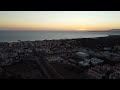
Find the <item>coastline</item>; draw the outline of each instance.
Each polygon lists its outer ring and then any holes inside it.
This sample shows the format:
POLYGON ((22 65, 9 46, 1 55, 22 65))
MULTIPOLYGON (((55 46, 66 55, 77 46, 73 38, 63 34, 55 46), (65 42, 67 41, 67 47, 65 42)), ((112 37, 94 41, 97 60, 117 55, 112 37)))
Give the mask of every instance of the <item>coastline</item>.
POLYGON ((67 78, 77 78, 79 79, 84 78, 82 79, 91 78, 97 78, 95 79, 101 78, 99 79, 106 78, 113 78, 112 76, 115 76, 113 75, 119 72, 115 70, 119 69, 120 59, 120 35, 112 35, 105 37, 85 38, 69 39, 49 40, 29 41, 22 41, 7 43, 9 42, 0 42, 0 72, 1 78, 3 77, 8 79, 12 77, 13 78, 20 78, 22 79, 31 78, 43 79, 48 77, 50 78, 59 77, 58 73, 66 79, 67 78), (107 68, 106 72, 102 72, 103 74, 98 73, 100 68, 105 69, 107 68), (107 76, 106 76, 107 71, 111 71, 111 73, 107 76), (50 68, 51 66, 51 72, 49 72, 48 68, 50 68), (36 65, 36 62, 35 58, 38 58, 37 63, 36 65), (66 73, 70 73, 71 75, 67 76, 66 73), (62 67, 63 67, 67 68, 66 69, 65 71, 62 67), (42 74, 44 70, 44 75, 40 75, 42 74), (44 62, 40 61, 42 60, 46 62, 44 62), (44 66, 40 65, 44 64, 44 66), (113 69, 116 68, 118 68, 117 69, 113 69), (95 71, 98 70, 98 72, 95 71), (46 75, 45 77, 43 76, 46 75))
MULTIPOLYGON (((19 39, 16 41, 0 41, 0 43, 8 43, 21 42, 19 41, 23 42, 32 41, 32 42, 37 41, 53 41, 66 40, 71 40, 75 39, 73 40, 78 39, 86 39, 84 38, 82 37, 80 38, 73 38, 61 39, 49 39, 37 40, 19 40, 19 39)), ((104 37, 115 36, 120 36, 118 35, 103 35, 105 36, 92 37, 86 37, 86 38, 87 39, 91 39, 104 37)))

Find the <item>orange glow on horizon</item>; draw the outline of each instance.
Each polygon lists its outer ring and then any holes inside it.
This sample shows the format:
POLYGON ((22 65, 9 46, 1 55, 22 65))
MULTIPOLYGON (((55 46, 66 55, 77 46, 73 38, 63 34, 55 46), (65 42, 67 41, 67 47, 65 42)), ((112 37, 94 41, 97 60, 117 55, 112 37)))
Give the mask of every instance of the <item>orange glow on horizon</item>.
POLYGON ((72 28, 67 27, 69 28, 65 27, 67 28, 63 27, 65 28, 60 27, 62 28, 58 27, 60 28, 50 27, 52 28, 48 27, 49 28, 41 27, 31 27, 33 26, 29 27, 25 27, 13 26, 6 26, 8 27, 4 26, 0 26, 1 31, 2 29, 5 30, 3 29, 10 30, 8 29, 13 30, 69 30, 82 31, 92 31, 90 30, 94 31, 105 30, 113 29, 111 28, 77 28, 79 29, 73 28, 72 28))
POLYGON ((57 28, 53 27, 47 27, 49 28, 45 27, 31 27, 33 26, 29 27, 25 27, 21 26, 23 27, 17 26, 0 26, 1 31, 3 29, 4 30, 5 29, 10 30, 8 29, 12 30, 10 29, 15 30, 70 30, 83 31, 92 31, 90 30, 94 31, 105 30, 113 29, 111 28, 88 28, 90 27, 86 28, 77 28, 77 29, 73 27, 74 28, 64 27, 63 28, 61 27, 57 28))
POLYGON ((92 31, 90 30, 94 31, 105 30, 113 29, 111 24, 111 27, 110 27, 106 25, 98 25, 100 26, 96 25, 89 25, 91 24, 87 25, 81 25, 77 24, 71 25, 65 25, 60 23, 54 24, 55 23, 47 24, 38 24, 28 23, 24 23, 20 24, 22 23, 18 23, 12 24, 14 23, 8 24, 3 23, 3 24, 0 25, 0 29, 5 29, 10 30, 8 29, 12 30, 10 29, 15 30, 68 30, 83 31, 92 31))

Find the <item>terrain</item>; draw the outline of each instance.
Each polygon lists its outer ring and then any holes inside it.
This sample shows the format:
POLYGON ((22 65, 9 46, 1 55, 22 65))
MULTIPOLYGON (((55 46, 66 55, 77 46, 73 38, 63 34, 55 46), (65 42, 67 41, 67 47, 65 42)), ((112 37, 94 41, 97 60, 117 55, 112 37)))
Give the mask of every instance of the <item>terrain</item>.
POLYGON ((40 40, 34 41, 26 41, 10 42, 1 42, 0 45, 0 79, 120 79, 120 36, 118 35, 111 35, 107 37, 87 38, 70 39, 50 40, 46 40, 38 41, 40 40))

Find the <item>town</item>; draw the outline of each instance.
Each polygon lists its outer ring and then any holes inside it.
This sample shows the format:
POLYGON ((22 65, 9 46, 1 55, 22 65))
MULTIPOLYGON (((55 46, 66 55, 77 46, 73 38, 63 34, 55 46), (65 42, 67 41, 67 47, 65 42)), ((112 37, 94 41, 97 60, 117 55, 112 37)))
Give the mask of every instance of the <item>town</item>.
POLYGON ((47 40, 39 41, 40 40, 32 41, 22 41, 18 40, 17 42, 1 42, 0 45, 0 79, 51 79, 120 79, 120 36, 109 36, 107 37, 90 38, 72 39, 51 40, 47 40))

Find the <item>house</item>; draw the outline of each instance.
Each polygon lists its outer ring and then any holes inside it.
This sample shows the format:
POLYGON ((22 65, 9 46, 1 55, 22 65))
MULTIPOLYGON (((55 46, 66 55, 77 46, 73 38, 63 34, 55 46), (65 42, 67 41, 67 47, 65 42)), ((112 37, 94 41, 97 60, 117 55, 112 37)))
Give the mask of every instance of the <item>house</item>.
POLYGON ((89 62, 91 61, 87 60, 86 61, 82 61, 78 62, 78 65, 81 66, 86 67, 90 66, 89 62))
POLYGON ((76 55, 78 58, 84 59, 89 57, 89 54, 82 52, 77 52, 76 55))
POLYGON ((90 60, 92 64, 92 65, 96 65, 104 62, 105 61, 98 58, 94 58, 96 57, 90 59, 90 60))

